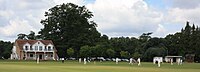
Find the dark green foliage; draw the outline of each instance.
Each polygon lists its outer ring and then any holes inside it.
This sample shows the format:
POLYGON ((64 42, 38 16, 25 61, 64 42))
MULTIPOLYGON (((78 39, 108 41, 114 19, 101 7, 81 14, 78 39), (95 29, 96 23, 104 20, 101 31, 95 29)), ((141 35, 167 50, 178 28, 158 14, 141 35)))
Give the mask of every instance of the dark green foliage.
POLYGON ((92 52, 94 57, 100 57, 104 56, 105 58, 106 54, 107 46, 105 45, 97 45, 92 47, 93 49, 93 51, 92 52))
POLYGON ((126 51, 131 54, 133 54, 135 52, 142 51, 141 48, 141 42, 138 42, 140 41, 136 38, 132 37, 133 38, 125 37, 127 38, 123 37, 118 37, 120 38, 111 38, 110 41, 109 40, 111 47, 112 45, 113 50, 115 50, 116 54, 115 53, 116 57, 121 57, 120 52, 122 51, 126 51))
POLYGON ((107 56, 110 58, 115 56, 115 51, 112 49, 107 49, 106 52, 107 56))
POLYGON ((81 47, 80 50, 80 57, 91 57, 92 53, 92 49, 94 48, 88 46, 88 45, 81 47))
POLYGON ((166 56, 166 50, 164 48, 160 48, 153 47, 149 48, 148 48, 144 54, 142 58, 144 62, 145 61, 153 61, 153 57, 157 57, 155 56, 159 57, 163 57, 166 56))
POLYGON ((186 22, 186 27, 181 30, 181 32, 178 32, 172 35, 171 33, 171 35, 167 35, 165 38, 167 41, 168 54, 171 55, 178 55, 185 56, 187 54, 195 54, 195 61, 196 61, 200 62, 199 58, 200 60, 199 54, 200 56, 200 41, 199 43, 200 37, 200 31, 198 27, 195 27, 194 23, 191 27, 189 24, 189 22, 186 22))
POLYGON ((129 58, 130 55, 129 55, 128 51, 121 51, 120 54, 122 58, 129 58))
POLYGON ((73 48, 69 48, 68 50, 67 48, 67 54, 71 57, 72 57, 74 53, 74 49, 73 48))
POLYGON ((136 53, 132 54, 132 57, 136 59, 140 58, 141 56, 142 55, 138 53, 140 52, 134 52, 136 53))
POLYGON ((32 31, 29 32, 31 33, 27 35, 22 33, 21 33, 17 35, 19 37, 16 39, 24 39, 31 40, 40 39, 40 37, 34 34, 36 33, 32 31))
POLYGON ((30 34, 27 35, 27 38, 31 40, 35 40, 36 38, 35 32, 31 31, 30 30, 30 34))
POLYGON ((47 13, 46 11, 45 14, 46 19, 42 20, 41 22, 44 26, 44 27, 39 33, 43 40, 44 39, 48 39, 53 40, 54 44, 55 44, 59 54, 59 58, 60 57, 67 55, 61 51, 66 51, 66 48, 73 48, 75 51, 76 56, 78 56, 78 55, 80 48, 81 47, 86 45, 93 46, 98 42, 100 37, 100 33, 96 30, 96 23, 93 21, 89 21, 90 17, 91 19, 93 15, 85 6, 79 6, 71 3, 67 3, 67 4, 56 5, 55 7, 49 9, 47 13))
MULTIPOLYGON (((195 54, 195 61, 196 61, 200 62, 200 31, 199 27, 195 26, 194 23, 191 27, 188 21, 186 24, 185 28, 182 28, 181 31, 174 34, 170 34, 168 35, 164 38, 151 37, 152 32, 147 33, 143 33, 139 38, 131 37, 120 37, 110 38, 106 35, 102 35, 96 30, 97 24, 93 21, 89 21, 93 16, 92 12, 91 12, 84 6, 80 6, 70 3, 65 4, 57 5, 49 9, 48 12, 45 12, 45 19, 41 20, 41 24, 45 27, 39 32, 40 36, 36 36, 34 32, 32 30, 29 35, 23 34, 18 34, 18 39, 46 39, 53 40, 54 44, 55 44, 55 48, 57 48, 59 57, 66 57, 67 55, 71 57, 110 57, 127 58, 132 57, 136 58, 141 57, 143 61, 152 61, 153 56, 161 56, 163 57, 167 55, 177 55, 184 56, 187 54, 195 54), (69 48, 71 49, 66 49, 69 48)), ((7 43, 1 42, 0 45, 0 56, 8 57, 10 53, 10 44, 12 43, 7 43), (4 45, 7 44, 9 45, 4 45)))
POLYGON ((19 37, 16 39, 26 39, 26 34, 23 34, 21 33, 17 35, 19 37))
POLYGON ((10 58, 11 50, 13 46, 14 45, 10 42, 8 42, 0 41, 0 60, 2 57, 6 59, 10 58))
POLYGON ((153 57, 158 56, 159 56, 163 57, 167 55, 166 40, 162 38, 158 38, 154 37, 156 38, 152 38, 147 41, 143 47, 145 52, 144 53, 142 57, 143 59, 143 61, 152 61, 153 57))

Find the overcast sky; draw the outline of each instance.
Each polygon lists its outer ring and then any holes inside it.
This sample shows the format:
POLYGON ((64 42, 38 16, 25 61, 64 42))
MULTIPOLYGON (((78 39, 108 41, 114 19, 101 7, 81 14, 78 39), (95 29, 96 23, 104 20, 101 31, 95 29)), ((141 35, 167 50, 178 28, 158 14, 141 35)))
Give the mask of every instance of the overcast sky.
POLYGON ((119 37, 123 36, 126 37, 130 37, 132 36, 137 37, 146 32, 153 32, 152 36, 161 37, 165 37, 166 35, 174 33, 179 31, 185 26, 185 22, 190 20, 191 24, 194 24, 200 26, 200 1, 198 0, 0 0, 0 40, 10 41, 14 41, 17 37, 17 34, 22 33, 29 34, 30 31, 33 31, 37 33, 43 27, 40 23, 41 19, 44 19, 44 12, 48 10, 50 8, 58 4, 66 3, 71 2, 80 5, 85 5, 89 10, 93 12, 94 16, 92 19, 93 20, 98 24, 97 28, 100 33, 108 35, 110 37, 119 37))

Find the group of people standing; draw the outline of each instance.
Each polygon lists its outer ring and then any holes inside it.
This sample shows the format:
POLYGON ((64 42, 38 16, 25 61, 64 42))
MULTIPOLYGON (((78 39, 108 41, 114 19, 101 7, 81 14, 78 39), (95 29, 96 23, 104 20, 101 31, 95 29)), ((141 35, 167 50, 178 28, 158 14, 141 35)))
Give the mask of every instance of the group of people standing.
POLYGON ((138 67, 139 66, 141 65, 140 61, 141 63, 141 59, 139 58, 138 57, 137 62, 135 59, 131 58, 130 57, 129 64, 133 65, 133 63, 138 63, 138 67))
MULTIPOLYGON (((141 66, 141 59, 139 58, 138 57, 137 62, 135 59, 131 58, 129 60, 129 64, 132 65, 134 64, 132 63, 137 63, 138 66, 141 66)), ((83 62, 84 64, 88 64, 86 63, 91 61, 90 60, 85 58, 83 58, 83 62)), ((178 65, 182 65, 182 59, 178 59, 177 61, 178 65)), ((160 67, 161 66, 161 62, 163 61, 158 60, 157 62, 157 66, 160 67)), ((121 59, 117 58, 115 60, 116 64, 118 64, 120 60, 121 59)), ((173 60, 171 58, 170 61, 171 65, 173 65, 173 60)), ((81 57, 80 59, 79 57, 79 63, 81 63, 82 61, 81 57)), ((39 63, 39 57, 37 60, 37 63, 39 63)), ((64 57, 62 60, 62 63, 64 63, 64 57)), ((96 63, 95 60, 94 63, 96 63)))
MULTIPOLYGON (((182 65, 183 60, 181 59, 177 59, 177 63, 178 65, 182 65)), ((170 64, 173 65, 173 59, 170 59, 170 64)))
MULTIPOLYGON (((141 59, 139 57, 136 62, 135 59, 131 58, 130 57, 129 64, 138 63, 138 66, 142 65, 141 64, 141 59)), ((88 64, 86 63, 91 61, 85 58, 83 58, 83 62, 84 64, 88 64)), ((116 64, 118 64, 120 60, 121 59, 117 58, 115 60, 116 64)), ((81 63, 82 61, 81 57, 80 59, 79 57, 79 63, 81 63)), ((95 61, 94 62, 95 64, 95 61)))

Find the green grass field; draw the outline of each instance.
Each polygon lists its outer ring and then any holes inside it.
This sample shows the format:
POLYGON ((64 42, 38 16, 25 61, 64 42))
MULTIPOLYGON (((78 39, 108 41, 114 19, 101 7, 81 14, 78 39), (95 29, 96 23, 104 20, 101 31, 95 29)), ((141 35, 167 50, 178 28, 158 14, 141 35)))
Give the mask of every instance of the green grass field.
POLYGON ((156 64, 155 66, 153 63, 142 62, 141 64, 142 64, 141 66, 137 66, 137 64, 131 65, 130 65, 126 62, 120 62, 120 63, 116 65, 115 62, 96 62, 96 64, 93 63, 95 62, 88 63, 85 65, 82 63, 78 63, 78 61, 65 61, 65 63, 61 63, 60 61, 43 61, 38 64, 37 65, 35 61, 14 61, 4 60, 0 60, 0 72, 200 72, 200 63, 184 63, 183 65, 179 66, 177 64, 171 65, 168 63, 161 64, 161 66, 159 69, 156 64))

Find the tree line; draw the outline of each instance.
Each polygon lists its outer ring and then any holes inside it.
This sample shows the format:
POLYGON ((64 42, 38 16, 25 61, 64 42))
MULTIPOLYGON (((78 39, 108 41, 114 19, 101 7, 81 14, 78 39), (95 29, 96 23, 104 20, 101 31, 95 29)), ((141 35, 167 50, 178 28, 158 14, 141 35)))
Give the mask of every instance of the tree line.
POLYGON ((45 19, 41 20, 41 24, 45 27, 38 32, 39 35, 35 35, 35 34, 32 30, 29 35, 23 34, 18 34, 18 39, 45 39, 52 40, 54 43, 56 49, 57 49, 59 58, 60 57, 76 57, 74 58, 83 57, 96 57, 117 58, 115 57, 122 58, 131 58, 129 57, 137 58, 141 57, 143 61, 152 61, 152 58, 156 56, 161 56, 163 57, 169 55, 179 55, 184 57, 187 54, 194 54, 195 56, 195 61, 196 61, 200 60, 200 41, 199 43, 200 35, 200 29, 199 27, 194 25, 192 26, 189 25, 189 22, 187 22, 185 27, 181 31, 174 34, 170 34, 163 38, 153 37, 151 37, 152 32, 146 33, 144 33, 137 38, 135 37, 118 37, 110 38, 106 35, 103 35, 99 32, 96 30, 97 25, 94 21, 90 21, 93 16, 92 12, 91 12, 84 6, 80 6, 70 3, 68 3, 66 4, 57 5, 51 8, 46 12, 45 13, 45 19))
POLYGON ((12 46, 13 48, 13 43, 9 42, 3 41, 0 40, 0 59, 8 59, 10 57, 12 46))

